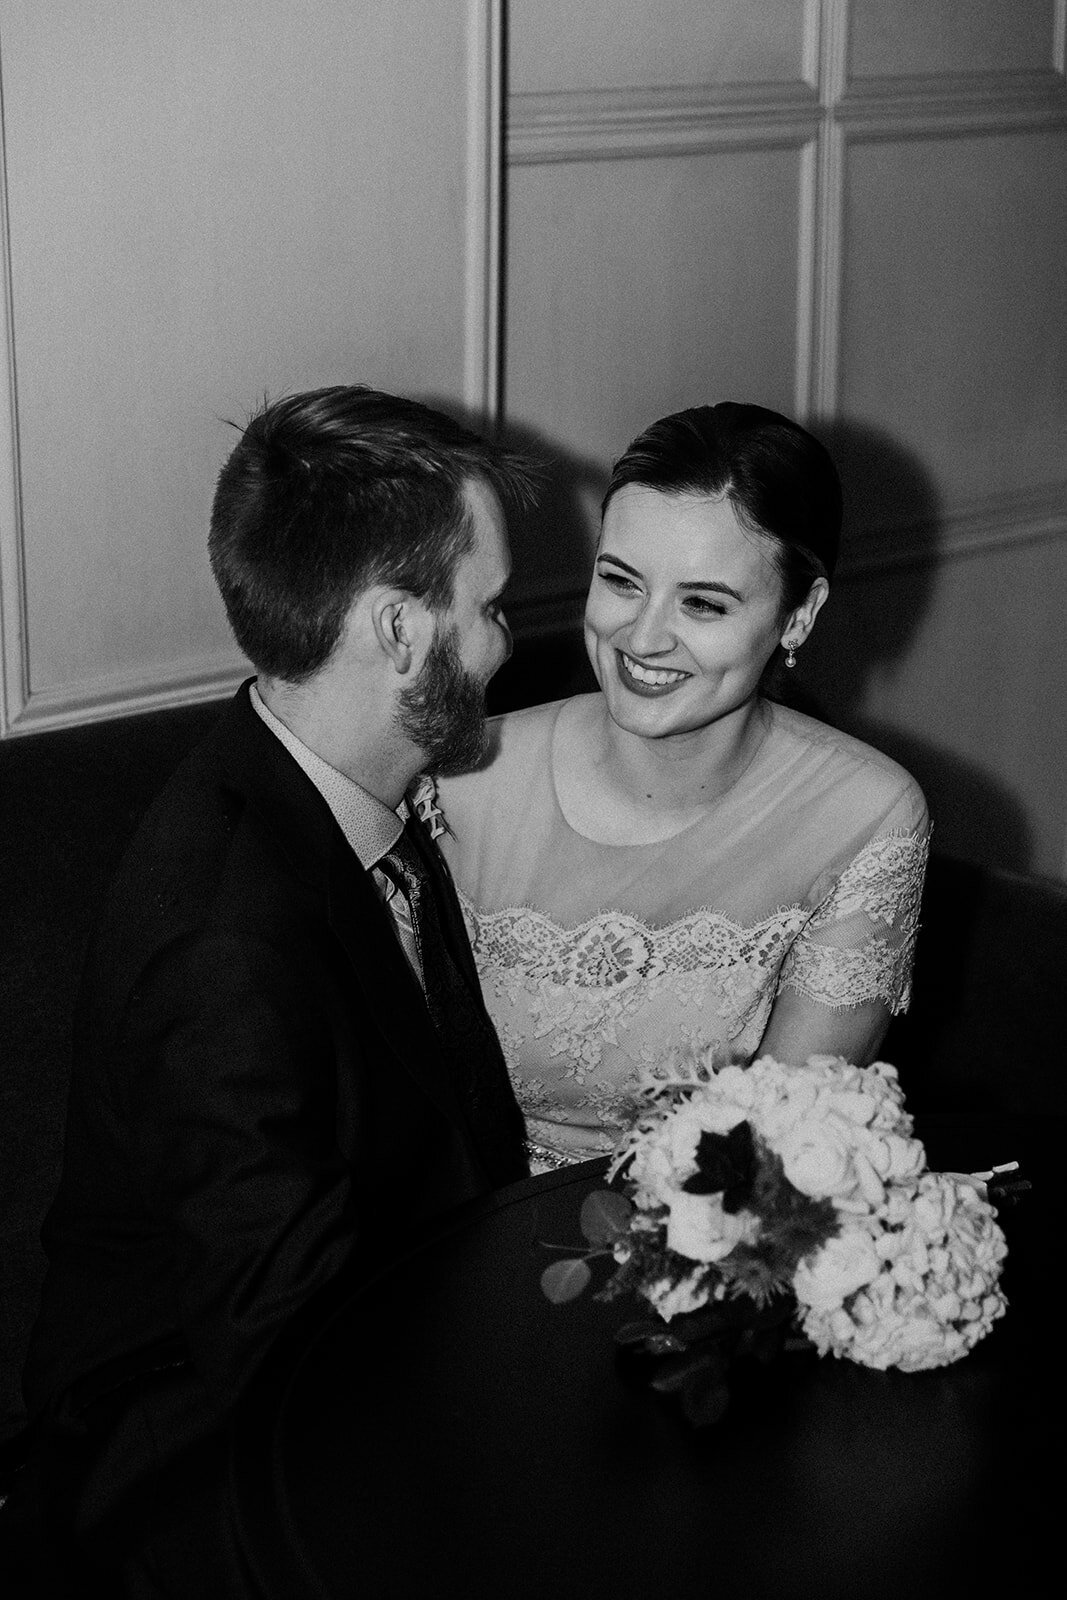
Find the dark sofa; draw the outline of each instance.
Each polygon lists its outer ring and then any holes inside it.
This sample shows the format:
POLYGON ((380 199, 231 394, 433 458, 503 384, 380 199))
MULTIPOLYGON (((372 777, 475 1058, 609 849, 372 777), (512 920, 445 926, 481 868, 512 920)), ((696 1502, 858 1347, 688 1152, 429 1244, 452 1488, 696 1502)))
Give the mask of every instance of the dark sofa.
MULTIPOLYGON (((218 704, 204 704, 10 740, 0 744, 0 881, 4 898, 0 945, 0 1452, 22 1423, 19 1376, 44 1264, 37 1233, 58 1174, 70 1049, 71 1016, 80 967, 95 913, 114 867, 141 814, 170 772, 218 714, 218 704)), ((894 1024, 881 1055, 899 1065, 912 1108, 1063 1111, 1067 1100, 1059 1067, 1059 1019, 1055 1009, 1067 964, 1067 888, 1053 882, 983 869, 970 863, 935 858, 930 869, 912 1013, 894 1024)), ((494 710, 550 699, 590 684, 579 642, 520 646, 491 689, 494 710)))

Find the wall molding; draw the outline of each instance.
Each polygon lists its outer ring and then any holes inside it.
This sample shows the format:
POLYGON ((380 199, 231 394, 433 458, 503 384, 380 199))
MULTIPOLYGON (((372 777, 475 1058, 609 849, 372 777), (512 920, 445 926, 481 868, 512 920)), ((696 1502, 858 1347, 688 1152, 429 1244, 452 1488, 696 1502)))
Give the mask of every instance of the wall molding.
POLYGON ((839 582, 878 574, 942 565, 1036 543, 1067 541, 1067 482, 1039 486, 1027 491, 994 494, 930 517, 857 531, 854 550, 843 557, 837 576, 839 582))
MULTIPOLYGON (((961 561, 1041 543, 1067 542, 1067 482, 1041 486, 1025 493, 993 495, 925 520, 915 520, 866 530, 856 535, 856 549, 843 558, 834 579, 838 583, 847 583, 877 575, 957 564, 961 561)), ((515 637, 523 640, 571 633, 581 626, 587 589, 573 587, 538 596, 529 596, 508 605, 508 617, 515 637)))
POLYGON ((848 40, 848 8, 846 0, 826 0, 808 11, 805 51, 816 73, 822 115, 811 158, 804 163, 801 175, 798 241, 798 337, 794 373, 795 407, 798 418, 809 422, 834 415, 837 406, 843 247, 844 152, 842 135, 829 114, 843 91, 847 70, 848 40))
POLYGON ((503 170, 504 0, 468 0, 467 21, 466 221, 465 234, 464 382, 463 399, 473 419, 492 430, 500 423, 503 400, 502 323, 503 224, 503 170))
MULTIPOLYGON (((3 118, 2 73, 0 69, 0 264, 3 270, 0 309, 0 581, 0 736, 18 736, 219 698, 230 694, 251 670, 236 652, 198 657, 136 671, 110 673, 90 681, 39 689, 32 687, 20 468, 15 336, 3 118)), ((467 0, 463 351, 463 401, 473 420, 492 430, 499 423, 502 399, 501 286, 503 262, 502 168, 503 164, 504 0, 467 0)))
POLYGON ((512 94, 508 101, 507 159, 509 166, 686 154, 730 148, 786 147, 806 142, 815 134, 820 114, 817 94, 811 85, 799 80, 791 83, 543 92, 512 94))
POLYGON ((804 46, 804 78, 786 82, 527 92, 508 97, 506 159, 509 166, 685 154, 728 147, 755 148, 803 143, 827 122, 847 125, 851 137, 864 132, 874 136, 922 134, 936 130, 978 131, 1060 125, 1067 120, 1067 80, 1062 69, 1052 66, 1030 70, 850 78, 847 66, 847 9, 837 0, 829 0, 823 8, 809 7, 804 46))
POLYGON ((18 424, 18 394, 14 329, 14 310, 9 220, 2 56, 0 52, 0 366, 0 574, 0 738, 7 733, 23 713, 29 697, 29 666, 25 568, 25 545, 18 424))
POLYGON ((866 80, 862 91, 850 89, 833 108, 834 119, 846 130, 849 138, 903 138, 1052 128, 1067 125, 1067 84, 1058 73, 1036 71, 1031 74, 948 75, 919 79, 905 78, 866 80))
POLYGON ((821 113, 812 143, 803 153, 799 178, 797 252, 797 332, 794 367, 794 412, 798 419, 809 423, 834 414, 838 385, 844 180, 842 138, 830 115, 842 92, 847 70, 848 40, 848 0, 808 0, 804 19, 803 54, 805 75, 815 88, 821 113))
POLYGON ((7 733, 15 737, 103 721, 122 716, 204 702, 230 695, 254 670, 235 653, 214 657, 192 658, 188 661, 139 672, 109 674, 82 684, 34 691, 17 721, 13 721, 7 733))

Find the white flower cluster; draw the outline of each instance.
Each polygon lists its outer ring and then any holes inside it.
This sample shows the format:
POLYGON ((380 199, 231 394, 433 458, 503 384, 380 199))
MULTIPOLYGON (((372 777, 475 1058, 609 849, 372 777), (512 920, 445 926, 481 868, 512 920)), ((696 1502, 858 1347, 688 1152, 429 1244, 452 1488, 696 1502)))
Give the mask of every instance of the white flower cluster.
POLYGON ((750 1211, 724 1212, 721 1194, 689 1194, 682 1186, 698 1171, 697 1152, 702 1133, 724 1134, 746 1120, 759 1140, 778 1156, 789 1184, 806 1196, 830 1202, 838 1216, 839 1231, 797 1268, 794 1284, 804 1330, 823 1354, 832 1352, 875 1367, 898 1366, 910 1370, 947 1363, 966 1353, 1005 1307, 997 1282, 1006 1247, 992 1209, 974 1185, 950 1175, 928 1173, 923 1145, 914 1136, 894 1066, 881 1062, 862 1069, 838 1057, 815 1056, 799 1067, 762 1057, 750 1065, 717 1067, 712 1054, 704 1058, 676 1059, 651 1071, 642 1087, 654 1106, 624 1137, 614 1156, 613 1173, 625 1164, 636 1208, 632 1231, 657 1232, 666 1207, 665 1243, 671 1251, 698 1264, 681 1280, 667 1273, 641 1290, 664 1318, 695 1310, 723 1293, 723 1280, 714 1269, 740 1243, 754 1243, 762 1221, 750 1211))
POLYGON ((876 1368, 896 1367, 909 1372, 944 1365, 963 1357, 1003 1313, 1006 1304, 998 1279, 1007 1246, 993 1209, 974 1184, 955 1174, 926 1173, 911 1183, 889 1190, 884 1205, 871 1217, 848 1219, 838 1237, 828 1242, 812 1262, 800 1265, 794 1281, 803 1329, 822 1355, 830 1353, 876 1368))

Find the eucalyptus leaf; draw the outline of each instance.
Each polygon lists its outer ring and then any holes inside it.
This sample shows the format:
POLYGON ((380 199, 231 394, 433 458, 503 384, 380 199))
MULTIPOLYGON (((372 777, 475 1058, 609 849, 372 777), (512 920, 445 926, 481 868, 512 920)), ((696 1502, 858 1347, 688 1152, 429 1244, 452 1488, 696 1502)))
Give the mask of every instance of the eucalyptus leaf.
POLYGON ((626 1323, 617 1330, 614 1336, 616 1342, 622 1346, 643 1346, 652 1340, 667 1339, 663 1349, 680 1350, 685 1348, 684 1343, 668 1332, 662 1320, 655 1321, 645 1321, 626 1323))
POLYGON ((611 1190, 596 1190, 586 1196, 580 1211, 580 1227, 586 1239, 593 1245, 610 1245, 627 1234, 633 1210, 633 1204, 623 1196, 611 1190))
POLYGON ((577 1298, 585 1289, 591 1278, 591 1271, 585 1260, 572 1258, 552 1263, 541 1274, 541 1287, 547 1298, 555 1304, 561 1304, 577 1298))

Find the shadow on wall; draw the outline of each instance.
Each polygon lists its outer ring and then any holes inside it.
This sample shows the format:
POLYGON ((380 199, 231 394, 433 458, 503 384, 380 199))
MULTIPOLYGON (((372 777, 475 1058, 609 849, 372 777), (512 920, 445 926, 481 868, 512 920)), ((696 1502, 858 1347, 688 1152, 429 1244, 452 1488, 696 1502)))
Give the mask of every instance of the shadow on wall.
MULTIPOLYGON (((836 461, 844 487, 846 561, 878 556, 895 544, 903 527, 912 561, 837 581, 825 616, 804 649, 796 675, 779 671, 770 689, 775 696, 862 739, 899 761, 921 784, 934 817, 936 846, 942 853, 1018 871, 1030 870, 1033 843, 1025 814, 1017 798, 995 775, 925 735, 876 718, 868 709, 871 685, 906 661, 940 575, 936 551, 941 510, 934 486, 923 464, 887 434, 867 425, 840 419, 814 428, 836 461)), ((518 632, 513 656, 489 686, 489 704, 494 713, 595 689, 578 622, 599 523, 599 504, 607 484, 607 472, 532 429, 509 424, 503 441, 543 464, 544 478, 537 506, 509 520, 519 594, 525 569, 540 576, 541 598, 509 607, 509 617, 518 632)), ((475 428, 477 421, 450 402, 426 399, 475 428)), ((941 686, 931 682, 928 696, 935 701, 941 686)))
MULTIPOLYGON (((917 559, 899 567, 840 579, 823 618, 804 651, 796 688, 786 692, 790 702, 884 751, 911 772, 924 790, 934 819, 936 847, 943 853, 1018 871, 1029 870, 1032 858, 1032 836, 1020 802, 997 777, 943 745, 913 731, 876 719, 866 708, 870 687, 880 676, 889 676, 908 656, 940 575, 936 553, 940 508, 934 486, 921 463, 888 436, 871 427, 840 420, 815 429, 838 465, 844 489, 846 567, 850 548, 875 558, 896 535, 874 530, 906 526, 908 546, 917 559)), ((931 702, 936 702, 940 685, 927 685, 931 702)))
MULTIPOLYGON (((500 442, 530 459, 541 470, 536 504, 521 511, 509 510, 508 523, 513 560, 512 590, 519 597, 504 604, 515 638, 512 656, 491 681, 487 696, 490 711, 495 713, 550 701, 597 688, 584 646, 580 620, 599 527, 600 503, 609 478, 601 465, 573 454, 556 441, 530 427, 509 421, 500 433, 500 442), (530 590, 530 573, 536 598, 523 598, 530 590)), ((420 399, 478 432, 484 431, 479 419, 453 400, 421 395, 420 399)))
POLYGON ((609 479, 601 464, 581 458, 532 428, 510 422, 504 429, 503 442, 540 464, 543 473, 536 504, 509 519, 518 593, 525 591, 524 572, 534 572, 539 598, 514 603, 508 614, 517 634, 513 656, 490 686, 490 703, 495 710, 534 704, 596 689, 597 685, 585 649, 580 622, 599 531, 601 501, 609 479))

